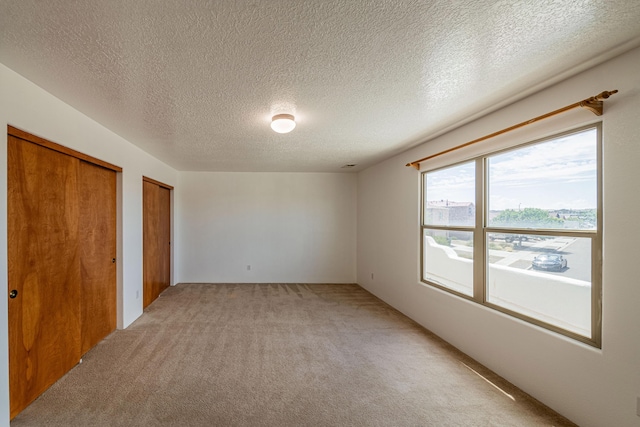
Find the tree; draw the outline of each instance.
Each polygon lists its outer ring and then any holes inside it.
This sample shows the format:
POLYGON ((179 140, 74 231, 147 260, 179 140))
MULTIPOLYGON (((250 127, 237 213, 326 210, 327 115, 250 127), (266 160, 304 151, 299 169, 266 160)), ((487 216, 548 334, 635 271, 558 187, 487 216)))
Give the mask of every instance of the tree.
POLYGON ((540 227, 545 228, 560 228, 565 221, 562 219, 550 216, 547 210, 536 208, 526 208, 522 210, 517 210, 507 209, 503 211, 491 221, 492 225, 525 228, 536 228, 540 227))

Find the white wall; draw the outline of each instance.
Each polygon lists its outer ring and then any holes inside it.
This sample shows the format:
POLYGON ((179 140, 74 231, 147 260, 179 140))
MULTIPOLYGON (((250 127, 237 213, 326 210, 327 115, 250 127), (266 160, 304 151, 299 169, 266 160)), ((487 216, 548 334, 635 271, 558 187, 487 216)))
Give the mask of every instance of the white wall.
MULTIPOLYGON (((142 312, 142 175, 148 176, 173 186, 177 185, 177 172, 139 149, 4 66, 0 63, 0 123, 3 127, 0 133, 0 225, 0 277, 4 278, 5 290, 7 281, 7 217, 6 200, 7 124, 121 167, 123 171, 118 180, 120 209, 118 279, 118 327, 126 327, 136 319, 142 312)), ((8 371, 8 351, 7 298, 3 296, 0 300, 0 426, 9 426, 8 371)))
POLYGON ((178 230, 177 275, 179 282, 292 282, 315 283, 355 283, 356 211, 356 175, 343 173, 264 173, 182 172, 179 179, 181 191, 176 196, 178 230))
MULTIPOLYGON (((488 267, 487 301, 511 310, 585 336, 590 338, 591 324, 591 283, 563 276, 490 263, 488 267)), ((468 296, 473 296, 473 261, 459 256, 451 247, 439 244, 430 236, 424 236, 424 265, 427 270, 426 279, 468 296)))
POLYGON ((508 107, 359 173, 358 180, 358 283, 533 396, 582 426, 639 426, 640 419, 636 414, 636 400, 640 393, 640 289, 637 272, 640 236, 639 220, 640 202, 636 188, 640 180, 640 49, 636 49, 508 107), (428 286, 419 282, 419 207, 420 173, 403 165, 409 162, 556 109, 612 88, 621 91, 605 102, 605 114, 600 118, 585 110, 577 110, 487 142, 468 150, 448 154, 429 164, 423 164, 423 169, 440 164, 457 161, 508 143, 528 140, 599 120, 603 121, 604 167, 603 342, 601 350, 571 340, 428 286))

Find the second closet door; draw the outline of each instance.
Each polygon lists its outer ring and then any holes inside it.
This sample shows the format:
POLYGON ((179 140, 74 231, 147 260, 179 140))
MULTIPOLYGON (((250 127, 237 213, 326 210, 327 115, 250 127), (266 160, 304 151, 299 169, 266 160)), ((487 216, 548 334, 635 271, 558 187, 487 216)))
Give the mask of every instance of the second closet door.
POLYGON ((143 309, 151 304, 170 284, 170 262, 171 258, 170 239, 170 189, 160 185, 155 182, 143 181, 143 309))

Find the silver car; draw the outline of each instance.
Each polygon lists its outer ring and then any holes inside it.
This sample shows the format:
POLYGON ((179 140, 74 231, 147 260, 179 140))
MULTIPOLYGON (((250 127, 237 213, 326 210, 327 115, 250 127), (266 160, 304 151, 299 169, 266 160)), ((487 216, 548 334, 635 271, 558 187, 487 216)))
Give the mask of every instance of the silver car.
POLYGON ((562 255, 552 254, 545 254, 536 256, 532 262, 532 269, 546 270, 561 271, 567 268, 567 260, 562 255))

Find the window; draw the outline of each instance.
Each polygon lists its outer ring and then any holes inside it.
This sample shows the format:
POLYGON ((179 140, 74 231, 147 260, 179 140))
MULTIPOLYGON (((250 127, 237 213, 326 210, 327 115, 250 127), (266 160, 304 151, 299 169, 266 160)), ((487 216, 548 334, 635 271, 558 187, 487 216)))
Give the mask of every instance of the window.
POLYGON ((476 302, 595 346, 600 346, 601 232, 601 132, 598 124, 439 169, 422 172, 422 219, 421 224, 422 256, 422 281, 476 302))
POLYGON ((475 162, 470 162, 424 174, 424 186, 427 197, 423 198, 424 225, 423 230, 423 248, 424 254, 423 279, 468 296, 473 296, 473 239, 475 223, 475 162), (455 260, 455 268, 451 268, 451 260, 455 260))

